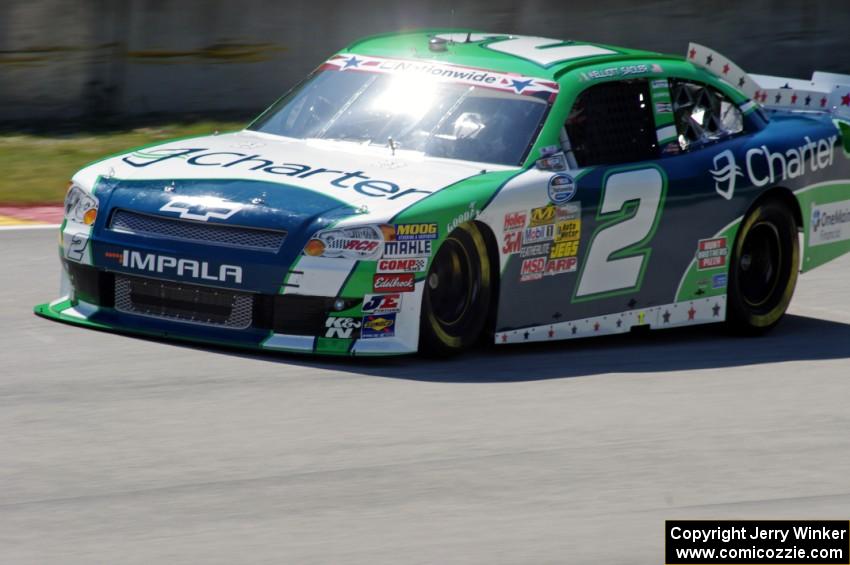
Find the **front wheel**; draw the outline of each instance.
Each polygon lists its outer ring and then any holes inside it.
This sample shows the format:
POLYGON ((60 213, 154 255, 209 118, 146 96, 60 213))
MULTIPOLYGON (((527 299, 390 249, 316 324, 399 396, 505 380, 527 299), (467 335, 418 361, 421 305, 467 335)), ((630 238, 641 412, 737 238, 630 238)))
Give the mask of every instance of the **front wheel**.
POLYGON ((448 236, 435 255, 425 281, 420 329, 420 351, 426 354, 443 356, 456 354, 469 348, 479 340, 488 320, 488 311, 493 294, 493 284, 490 261, 484 234, 473 222, 461 225, 448 236))
POLYGON ((730 267, 730 282, 728 296, 728 324, 737 332, 756 335, 768 331, 778 323, 788 308, 794 291, 798 275, 800 250, 796 224, 793 214, 780 200, 769 200, 759 205, 744 219, 733 250, 730 267))

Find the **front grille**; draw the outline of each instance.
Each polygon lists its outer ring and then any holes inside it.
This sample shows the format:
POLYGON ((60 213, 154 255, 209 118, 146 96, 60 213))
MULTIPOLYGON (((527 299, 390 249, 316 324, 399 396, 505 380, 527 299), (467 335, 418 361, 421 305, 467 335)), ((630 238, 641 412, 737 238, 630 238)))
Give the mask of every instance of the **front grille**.
POLYGON ((166 218, 119 209, 111 217, 110 229, 117 232, 134 234, 146 236, 206 243, 214 245, 249 248, 277 252, 285 239, 286 232, 282 231, 231 226, 166 218))
POLYGON ((122 275, 115 275, 115 308, 120 312, 176 321, 235 329, 245 329, 251 326, 252 321, 253 299, 252 295, 238 292, 122 275))

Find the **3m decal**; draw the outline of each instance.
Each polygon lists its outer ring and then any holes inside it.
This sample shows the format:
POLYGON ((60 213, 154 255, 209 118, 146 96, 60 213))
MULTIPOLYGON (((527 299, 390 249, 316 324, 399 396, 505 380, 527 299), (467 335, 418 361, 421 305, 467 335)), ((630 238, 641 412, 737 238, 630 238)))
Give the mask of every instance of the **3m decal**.
POLYGON ((603 184, 603 193, 597 216, 599 225, 591 239, 574 296, 574 301, 589 300, 619 294, 634 292, 640 288, 651 251, 647 245, 654 234, 661 216, 666 195, 666 179, 660 169, 653 167, 619 172, 608 175, 603 184))
POLYGON ((432 242, 429 240, 419 240, 417 241, 389 241, 384 243, 384 247, 383 258, 399 258, 422 257, 429 257, 432 252, 432 242))
POLYGON ((438 238, 438 227, 436 223, 416 223, 412 224, 395 224, 396 241, 404 241, 433 240, 438 238))
POLYGON ((698 249, 696 255, 698 270, 704 270, 725 267, 728 253, 727 245, 727 241, 724 236, 723 238, 719 238, 700 240, 698 243, 698 249))
POLYGON ((812 209, 809 236, 809 246, 815 246, 844 241, 850 239, 850 200, 824 204, 813 204, 812 209))
POLYGON ((519 252, 523 243, 523 232, 519 231, 514 232, 509 232, 504 234, 503 239, 502 254, 513 254, 519 252))
POLYGON ((325 324, 325 337, 330 338, 350 339, 356 337, 356 332, 361 328, 361 320, 349 317, 327 317, 325 324))
POLYGON ((415 288, 415 281, 414 274, 410 273, 401 273, 397 274, 375 274, 373 281, 373 293, 412 292, 415 288))
POLYGON ((397 293, 395 294, 387 294, 365 295, 362 310, 363 314, 381 314, 394 313, 399 311, 401 307, 402 295, 397 293))
POLYGON ((363 321, 363 325, 361 333, 361 338, 365 339, 387 337, 395 336, 394 332, 396 324, 396 313, 390 314, 364 316, 363 321))
POLYGON ((427 259, 423 258, 414 258, 410 259, 379 259, 377 266, 377 273, 412 273, 421 272, 426 269, 427 259))
POLYGON ((164 212, 177 213, 180 218, 205 222, 212 218, 227 220, 246 206, 240 203, 227 201, 218 197, 206 196, 175 196, 158 210, 164 212))

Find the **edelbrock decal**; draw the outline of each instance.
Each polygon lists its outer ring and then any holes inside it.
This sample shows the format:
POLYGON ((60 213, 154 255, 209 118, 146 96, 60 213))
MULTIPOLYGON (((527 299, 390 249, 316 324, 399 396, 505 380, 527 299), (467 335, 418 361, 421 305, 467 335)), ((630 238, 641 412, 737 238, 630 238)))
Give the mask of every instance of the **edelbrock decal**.
POLYGON ((850 200, 824 204, 812 204, 812 210, 809 237, 809 246, 815 246, 850 240, 850 200))
POLYGON ((211 218, 226 220, 244 208, 245 204, 227 201, 218 197, 206 196, 175 196, 158 210, 165 212, 178 213, 180 218, 207 222, 211 218))
POLYGON ((217 282, 232 282, 238 284, 242 283, 243 274, 241 266, 222 264, 217 268, 213 267, 206 261, 200 261, 152 253, 124 250, 120 252, 108 252, 104 254, 105 258, 118 261, 126 268, 160 274, 217 282))
POLYGON ((796 148, 792 147, 784 152, 773 152, 765 145, 749 149, 745 155, 745 169, 738 165, 732 151, 727 149, 717 154, 713 160, 714 169, 709 171, 715 181, 715 188, 718 194, 728 200, 734 196, 737 176, 746 176, 754 186, 761 187, 788 179, 793 179, 806 174, 807 169, 813 172, 831 166, 834 158, 833 148, 838 138, 837 134, 814 141, 808 136, 803 137, 806 142, 796 148))
POLYGON ((158 166, 173 159, 178 159, 191 166, 228 168, 237 167, 274 176, 281 176, 301 179, 318 177, 327 183, 329 188, 353 190, 368 197, 392 200, 415 194, 430 194, 431 191, 414 188, 404 188, 390 181, 375 179, 360 170, 352 171, 344 171, 297 163, 277 163, 258 154, 252 155, 238 152, 224 151, 211 151, 207 148, 160 148, 139 152, 123 157, 122 161, 136 168, 158 166))

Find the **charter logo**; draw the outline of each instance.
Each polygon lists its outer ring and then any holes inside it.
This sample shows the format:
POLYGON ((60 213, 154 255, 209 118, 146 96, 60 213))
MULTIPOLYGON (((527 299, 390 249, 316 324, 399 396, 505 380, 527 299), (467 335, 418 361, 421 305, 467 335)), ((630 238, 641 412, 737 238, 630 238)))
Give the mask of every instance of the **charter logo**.
POLYGON ((734 155, 731 150, 727 149, 716 155, 713 160, 714 169, 709 171, 715 181, 715 189, 724 199, 731 200, 734 194, 736 183, 736 178, 743 175, 741 167, 737 165, 734 155))
POLYGON ((207 221, 211 218, 227 220, 245 207, 242 203, 230 202, 220 198, 214 197, 177 196, 161 207, 159 211, 177 213, 183 219, 207 221))
POLYGON ((809 245, 813 246, 849 240, 850 236, 850 200, 826 204, 816 204, 812 206, 812 211, 809 238, 809 245))

